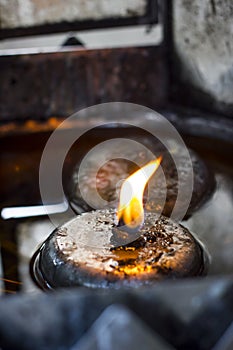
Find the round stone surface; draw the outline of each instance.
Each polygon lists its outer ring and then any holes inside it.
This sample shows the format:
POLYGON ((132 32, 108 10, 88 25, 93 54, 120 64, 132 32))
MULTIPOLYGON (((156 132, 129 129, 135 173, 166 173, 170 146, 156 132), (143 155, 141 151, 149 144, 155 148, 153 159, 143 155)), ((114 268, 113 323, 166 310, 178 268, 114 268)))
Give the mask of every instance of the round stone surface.
POLYGON ((80 215, 55 230, 44 243, 36 255, 33 271, 35 280, 42 288, 46 287, 53 288, 80 285, 90 287, 103 287, 138 286, 152 283, 156 281, 171 278, 191 277, 203 274, 205 270, 205 254, 202 247, 187 229, 163 216, 159 216, 153 213, 146 213, 144 223, 136 236, 126 232, 115 225, 115 210, 99 210, 80 215), (123 245, 124 240, 127 244, 123 245))

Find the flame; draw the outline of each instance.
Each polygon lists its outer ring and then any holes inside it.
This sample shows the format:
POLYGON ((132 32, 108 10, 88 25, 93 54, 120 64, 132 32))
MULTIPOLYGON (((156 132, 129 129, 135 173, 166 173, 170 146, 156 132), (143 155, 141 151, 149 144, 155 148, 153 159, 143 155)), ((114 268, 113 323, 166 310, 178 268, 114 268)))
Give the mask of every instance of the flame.
POLYGON ((118 224, 122 222, 126 226, 131 229, 135 229, 139 227, 143 223, 144 219, 143 198, 143 194, 147 183, 151 177, 155 172, 158 168, 162 159, 162 155, 160 157, 150 162, 127 178, 122 185, 120 193, 120 199, 117 214, 118 224))

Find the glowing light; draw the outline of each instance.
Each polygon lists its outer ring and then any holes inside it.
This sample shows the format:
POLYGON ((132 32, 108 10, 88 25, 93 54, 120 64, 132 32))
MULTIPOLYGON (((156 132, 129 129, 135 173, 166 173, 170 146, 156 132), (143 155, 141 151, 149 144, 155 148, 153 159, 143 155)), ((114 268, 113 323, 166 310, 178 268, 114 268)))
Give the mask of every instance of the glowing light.
POLYGON ((1 218, 5 220, 15 218, 20 218, 37 216, 41 216, 50 214, 61 213, 65 212, 68 208, 68 204, 65 200, 64 202, 58 204, 31 206, 11 207, 3 208, 1 212, 1 218))
POLYGON ((123 224, 131 229, 135 229, 139 227, 143 223, 144 219, 143 199, 143 195, 146 185, 151 177, 155 172, 158 168, 161 162, 162 158, 161 156, 158 158, 150 162, 127 178, 122 185, 120 193, 120 199, 118 208, 117 215, 118 222, 123 224))

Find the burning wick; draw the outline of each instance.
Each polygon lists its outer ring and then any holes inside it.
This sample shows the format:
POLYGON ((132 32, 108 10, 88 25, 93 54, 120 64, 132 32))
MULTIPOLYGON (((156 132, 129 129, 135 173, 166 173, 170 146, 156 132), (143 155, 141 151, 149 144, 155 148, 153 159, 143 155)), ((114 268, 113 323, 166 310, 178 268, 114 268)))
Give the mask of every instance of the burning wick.
POLYGON ((138 231, 143 223, 144 221, 143 196, 145 188, 149 180, 158 168, 162 160, 162 156, 150 162, 127 178, 122 185, 120 193, 120 197, 118 209, 117 211, 118 227, 122 227, 126 231, 138 231))
MULTIPOLYGON (((160 211, 165 216, 170 217, 175 205, 179 212, 183 213, 187 211, 185 217, 186 219, 197 209, 204 204, 213 192, 215 185, 215 180, 211 171, 200 157, 190 149, 189 152, 192 164, 188 164, 182 148, 175 145, 172 155, 152 139, 148 138, 141 138, 141 143, 147 145, 147 148, 153 147, 154 153, 162 155, 163 168, 163 172, 157 172, 156 176, 152 176, 150 180, 150 188, 144 208, 148 212, 152 212, 160 211), (193 172, 193 191, 191 201, 187 210, 187 205, 186 201, 180 200, 177 201, 178 191, 180 187, 185 191, 189 177, 193 172), (172 160, 176 158, 176 163, 172 160)), ((71 205, 75 212, 79 214, 88 211, 94 210, 94 208, 102 209, 106 208, 106 202, 108 202, 108 208, 117 208, 119 201, 119 184, 122 179, 126 179, 134 171, 138 170, 137 164, 143 165, 150 161, 151 153, 146 151, 141 152, 136 148, 134 150, 124 150, 119 146, 123 154, 126 154, 126 159, 120 158, 118 152, 116 157, 114 149, 105 150, 104 155, 106 159, 110 159, 99 168, 98 164, 102 164, 104 154, 95 152, 90 155, 84 166, 79 161, 76 165, 69 186, 69 195, 71 199, 71 205)))
POLYGON ((122 286, 133 287, 150 284, 163 279, 187 277, 202 275, 205 271, 206 254, 203 248, 187 229, 166 217, 153 213, 143 212, 143 195, 146 185, 161 163, 162 157, 153 160, 127 178, 121 188, 118 211, 111 209, 98 210, 80 215, 57 228, 40 247, 31 259, 31 275, 38 286, 43 289, 51 289, 69 286, 83 286, 95 288, 117 288, 122 286))

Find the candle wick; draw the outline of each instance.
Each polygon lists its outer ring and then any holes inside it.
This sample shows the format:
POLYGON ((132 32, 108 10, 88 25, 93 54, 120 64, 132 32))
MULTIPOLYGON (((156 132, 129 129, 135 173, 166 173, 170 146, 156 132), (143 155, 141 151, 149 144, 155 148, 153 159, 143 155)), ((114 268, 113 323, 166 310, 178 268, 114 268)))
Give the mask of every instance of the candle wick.
POLYGON ((118 222, 115 227, 112 228, 112 235, 110 239, 110 241, 112 245, 112 249, 123 246, 127 245, 130 242, 132 242, 138 239, 138 231, 140 230, 140 226, 136 227, 137 228, 132 228, 126 225, 123 219, 121 218, 118 222))
POLYGON ((130 235, 133 234, 135 234, 140 230, 141 226, 139 225, 136 227, 131 227, 126 224, 125 223, 123 219, 121 218, 118 222, 117 227, 118 229, 127 233, 130 235))

